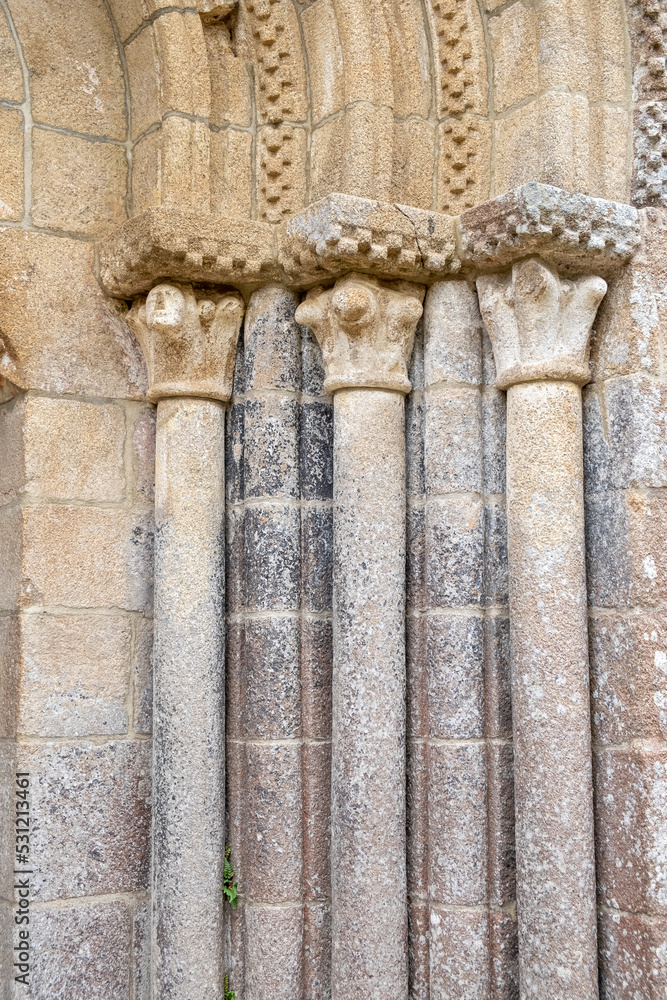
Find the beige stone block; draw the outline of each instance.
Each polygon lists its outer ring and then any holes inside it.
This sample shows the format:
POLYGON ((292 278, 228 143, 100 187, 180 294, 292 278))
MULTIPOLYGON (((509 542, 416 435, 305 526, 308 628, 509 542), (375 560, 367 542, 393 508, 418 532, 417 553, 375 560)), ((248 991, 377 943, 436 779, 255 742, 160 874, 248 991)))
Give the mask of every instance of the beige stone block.
POLYGON ((154 406, 149 405, 141 408, 135 418, 131 432, 133 489, 135 497, 140 501, 153 501, 155 490, 155 447, 156 411, 154 406))
POLYGON ((160 82, 156 43, 153 28, 145 28, 125 50, 128 68, 132 116, 132 138, 135 139, 155 123, 160 121, 159 90, 160 82))
POLYGON ((483 203, 490 195, 491 173, 491 122, 478 116, 466 115, 459 119, 451 119, 439 125, 440 145, 438 180, 438 209, 448 214, 457 215, 466 208, 483 203))
POLYGON ((432 207, 433 199, 433 180, 435 153, 435 135, 433 126, 429 122, 412 119, 394 125, 394 139, 392 184, 390 201, 421 208, 428 209, 432 207))
POLYGON ((360 0, 333 0, 333 8, 335 13, 341 45, 344 74, 345 100, 346 104, 358 101, 366 101, 378 106, 394 107, 394 89, 392 76, 391 49, 388 28, 381 5, 360 0))
POLYGON ((593 196, 623 202, 630 201, 630 188, 632 145, 631 135, 632 130, 630 113, 625 109, 608 105, 598 105, 590 107, 590 174, 588 191, 593 196))
POLYGON ((21 220, 23 213, 24 185, 23 128, 23 115, 18 111, 0 108, 0 147, 2 151, 2 159, 0 163, 0 220, 21 220))
POLYGON ((123 319, 127 307, 109 299, 102 292, 93 272, 94 252, 91 244, 83 241, 14 230, 0 231, 0 311, 4 340, 16 362, 22 384, 27 388, 37 388, 51 392, 118 398, 143 396, 147 387, 145 364, 140 348, 123 319))
POLYGON ((123 75, 111 23, 103 0, 34 0, 30 4, 12 3, 12 13, 31 76, 32 115, 35 120, 95 135, 124 139, 126 128, 124 107, 125 97, 123 75))
POLYGON ((505 111, 529 97, 537 95, 539 87, 538 54, 538 19, 534 9, 522 3, 515 3, 496 17, 489 19, 488 27, 493 60, 493 80, 495 109, 497 113, 505 111))
POLYGON ((17 731, 24 736, 55 737, 74 737, 125 734, 128 729, 128 706, 132 626, 128 618, 63 615, 28 614, 21 617, 21 652, 18 681, 17 714, 17 731))
POLYGON ((252 123, 252 81, 248 66, 244 59, 233 53, 228 28, 223 24, 205 26, 204 33, 210 73, 211 101, 210 122, 215 125, 233 124, 249 128, 252 123))
POLYGON ((10 739, 14 737, 16 732, 16 697, 17 675, 20 652, 20 629, 18 616, 7 616, 0 616, 0 739, 10 739))
POLYGON ((21 511, 13 505, 0 509, 0 565, 2 569, 0 576, 0 611, 11 611, 18 608, 21 583, 22 536, 21 527, 21 511))
POLYGON ((389 46, 389 57, 393 80, 393 111, 398 116, 418 115, 426 119, 429 115, 431 104, 431 75, 428 44, 422 0, 403 0, 399 3, 387 2, 378 5, 384 16, 389 46))
POLYGON ((628 35, 628 18, 625 5, 615 0, 593 0, 585 7, 592 37, 591 42, 591 76, 589 95, 592 101, 602 101, 627 104, 628 99, 628 88, 629 68, 626 48, 628 35))
POLYGON ((494 124, 494 142, 495 150, 492 183, 492 191, 495 196, 502 194, 529 181, 538 179, 540 175, 539 116, 539 103, 535 101, 497 120, 494 124))
POLYGON ((309 63, 311 96, 311 112, 313 124, 317 124, 325 118, 340 110, 345 104, 345 94, 343 53, 332 0, 322 0, 303 11, 301 18, 309 63))
POLYGON ((97 745, 93 742, 22 744, 18 752, 18 768, 31 773, 31 802, 33 815, 41 820, 31 830, 31 849, 36 860, 32 879, 33 899, 37 902, 114 893, 143 891, 147 888, 149 859, 151 749, 149 741, 118 740, 97 745))
POLYGON ((154 23, 154 28, 160 63, 161 101, 161 112, 175 110, 209 119, 211 94, 208 62, 202 24, 200 18, 189 13, 169 12, 158 18, 154 23))
POLYGON ((323 125, 313 133, 311 144, 311 202, 333 192, 337 192, 388 201, 393 170, 393 117, 389 108, 376 108, 363 103, 347 109, 342 116, 323 125))
POLYGON ((96 233, 120 224, 126 217, 125 209, 127 166, 124 147, 108 143, 92 142, 36 128, 33 132, 33 220, 36 225, 46 228, 75 232, 96 233))
POLYGON ((24 95, 22 72, 15 43, 10 33, 6 18, 4 16, 0 21, 0 97, 19 102, 23 101, 24 95))
POLYGON ((133 723, 135 733, 144 734, 150 734, 152 729, 153 691, 153 620, 149 618, 141 618, 136 622, 133 655, 133 723))
POLYGON ((152 518, 148 515, 137 515, 121 510, 98 508, 41 505, 24 509, 23 569, 21 593, 21 602, 24 607, 40 605, 65 606, 76 608, 112 607, 128 610, 143 610, 150 607, 152 596, 152 518))
POLYGON ((141 0, 109 0, 109 6, 112 16, 121 38, 124 42, 141 26, 144 16, 144 5, 141 0))
POLYGON ((0 476, 0 505, 11 502, 17 498, 23 486, 25 479, 25 470, 22 433, 26 397, 22 395, 0 406, 0 468, 2 472, 0 476))
POLYGON ((132 214, 136 216, 149 209, 160 205, 161 197, 160 176, 162 137, 162 129, 147 135, 138 142, 133 151, 132 168, 132 214))
POLYGON ((543 94, 538 100, 539 114, 539 176, 535 179, 568 190, 589 194, 590 159, 589 138, 589 108, 587 99, 582 96, 557 93, 543 94))
POLYGON ((173 115, 165 120, 160 131, 161 140, 160 183, 160 202, 163 207, 185 210, 191 209, 201 213, 201 206, 209 203, 210 198, 209 179, 210 151, 210 134, 207 124, 173 115))
POLYGON ((210 136, 211 150, 210 176, 211 192, 211 211, 216 214, 250 218, 252 202, 252 136, 250 132, 242 132, 231 128, 220 132, 212 131, 210 136))
POLYGON ((118 405, 39 397, 30 397, 26 400, 23 427, 26 479, 23 492, 44 498, 98 501, 116 501, 122 499, 125 491, 124 461, 125 419, 123 410, 118 405))

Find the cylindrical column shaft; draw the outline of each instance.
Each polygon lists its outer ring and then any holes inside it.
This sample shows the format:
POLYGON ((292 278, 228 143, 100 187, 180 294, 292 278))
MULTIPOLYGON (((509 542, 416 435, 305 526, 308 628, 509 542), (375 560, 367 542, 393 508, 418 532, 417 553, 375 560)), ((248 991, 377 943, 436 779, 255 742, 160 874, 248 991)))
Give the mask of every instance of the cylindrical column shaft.
POLYGON ((334 1000, 403 1000, 407 995, 407 927, 405 827, 405 495, 404 397, 398 392, 353 388, 336 393, 334 401, 334 652, 332 774, 332 890, 333 924, 332 993, 334 1000))
POLYGON ((177 398, 162 400, 158 406, 156 454, 156 524, 153 775, 153 997, 164 1000, 217 1000, 223 996, 222 937, 223 904, 221 887, 224 852, 224 628, 223 561, 224 502, 224 405, 214 400, 177 398))
POLYGON ((597 996, 596 909, 584 530, 581 390, 571 382, 534 382, 512 386, 508 391, 507 478, 517 858, 517 883, 522 997, 580 1000, 597 996))

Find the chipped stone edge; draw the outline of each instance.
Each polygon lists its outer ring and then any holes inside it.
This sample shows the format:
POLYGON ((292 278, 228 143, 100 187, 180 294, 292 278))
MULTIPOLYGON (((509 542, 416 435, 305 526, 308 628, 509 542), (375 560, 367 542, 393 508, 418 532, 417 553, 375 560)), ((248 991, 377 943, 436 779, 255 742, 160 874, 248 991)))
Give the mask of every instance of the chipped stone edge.
POLYGON ((269 282, 279 282, 295 290, 332 281, 353 270, 390 280, 408 280, 426 284, 454 275, 470 276, 503 269, 528 256, 538 255, 570 276, 592 272, 609 279, 626 265, 640 245, 639 214, 633 206, 570 192, 548 185, 532 182, 455 216, 343 194, 330 194, 278 226, 257 221, 191 214, 167 209, 152 209, 129 221, 98 243, 100 284, 108 294, 127 299, 148 291, 157 281, 166 279, 237 288, 246 293, 269 282))

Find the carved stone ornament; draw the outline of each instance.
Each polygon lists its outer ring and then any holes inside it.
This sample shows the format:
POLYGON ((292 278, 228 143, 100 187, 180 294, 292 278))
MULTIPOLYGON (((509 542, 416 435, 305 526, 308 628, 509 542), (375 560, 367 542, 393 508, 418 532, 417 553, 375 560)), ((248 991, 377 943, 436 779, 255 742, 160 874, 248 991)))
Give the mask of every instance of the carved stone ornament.
POLYGON ((156 401, 169 397, 190 396, 228 401, 231 395, 236 346, 244 312, 244 301, 238 293, 195 292, 191 286, 165 282, 153 288, 146 298, 136 300, 127 318, 144 352, 149 376, 149 400, 156 401))
POLYGON ((385 284, 369 276, 353 273, 338 280, 332 289, 312 289, 296 312, 296 321, 313 329, 321 348, 326 374, 325 391, 332 392, 344 388, 383 388, 408 393, 411 387, 407 372, 417 323, 422 313, 423 287, 405 282, 385 284))
POLYGON ((517 383, 542 380, 570 381, 582 386, 590 381, 589 359, 589 335, 599 306, 607 290, 607 283, 598 276, 581 277, 573 281, 560 278, 556 271, 538 259, 533 258, 514 265, 510 274, 482 276, 477 280, 480 308, 492 342, 497 372, 496 386, 504 390, 517 383))

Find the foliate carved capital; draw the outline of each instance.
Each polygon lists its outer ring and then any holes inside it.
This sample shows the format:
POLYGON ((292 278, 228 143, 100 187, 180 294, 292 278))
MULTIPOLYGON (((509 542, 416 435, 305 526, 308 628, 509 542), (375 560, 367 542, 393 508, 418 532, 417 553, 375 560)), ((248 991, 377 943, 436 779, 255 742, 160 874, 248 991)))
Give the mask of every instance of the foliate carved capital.
POLYGON ((344 388, 382 388, 408 393, 411 387, 407 372, 417 323, 422 313, 423 287, 406 282, 387 284, 368 276, 354 273, 338 280, 332 289, 312 289, 296 311, 296 321, 313 329, 321 348, 326 374, 325 391, 332 392, 344 388))
POLYGON ((574 281, 562 279, 555 270, 535 257, 514 265, 510 274, 484 276, 477 280, 480 308, 492 343, 497 372, 496 384, 501 390, 522 382, 544 380, 571 381, 582 386, 590 381, 589 358, 589 336, 599 305, 607 291, 606 281, 596 276, 581 277, 574 281))
POLYGON ((168 397, 189 396, 215 399, 227 402, 231 396, 236 346, 244 312, 244 301, 238 293, 195 292, 190 284, 162 283, 153 288, 146 297, 135 302, 127 318, 144 352, 149 376, 148 398, 155 402, 168 397))

